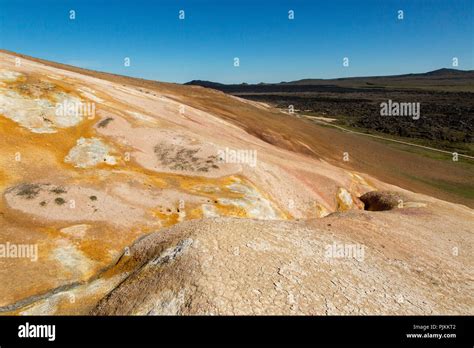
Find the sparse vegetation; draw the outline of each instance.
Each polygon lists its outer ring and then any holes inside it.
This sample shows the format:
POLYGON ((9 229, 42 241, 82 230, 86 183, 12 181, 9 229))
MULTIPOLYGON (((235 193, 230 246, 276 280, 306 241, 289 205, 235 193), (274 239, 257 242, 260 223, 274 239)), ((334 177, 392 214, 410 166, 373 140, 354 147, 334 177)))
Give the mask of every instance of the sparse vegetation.
POLYGON ((62 205, 66 203, 66 202, 63 198, 59 197, 55 199, 55 203, 58 205, 62 205))
POLYGON ((219 167, 215 164, 218 157, 213 155, 205 157, 196 156, 200 149, 189 149, 182 147, 178 148, 163 144, 159 144, 155 146, 154 151, 162 165, 168 166, 171 170, 190 171, 208 172, 211 168, 218 169, 219 167))
POLYGON ((63 194, 68 192, 62 187, 57 187, 55 188, 50 190, 50 192, 57 194, 63 194))
POLYGON ((23 184, 18 187, 18 191, 17 195, 25 197, 27 199, 32 199, 36 197, 39 193, 41 189, 39 185, 35 184, 23 184))
POLYGON ((97 125, 99 128, 105 128, 110 122, 114 120, 113 118, 109 117, 99 122, 97 125))

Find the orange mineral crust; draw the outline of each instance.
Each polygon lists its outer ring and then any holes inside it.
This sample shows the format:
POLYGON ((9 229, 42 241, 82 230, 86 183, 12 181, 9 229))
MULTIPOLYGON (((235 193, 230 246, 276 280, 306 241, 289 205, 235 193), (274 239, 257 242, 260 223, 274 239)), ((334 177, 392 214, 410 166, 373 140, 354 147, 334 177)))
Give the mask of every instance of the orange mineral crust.
POLYGON ((208 89, 145 81, 75 69, 22 56, 20 65, 15 64, 16 55, 0 51, 0 312, 4 314, 459 314, 472 314, 472 301, 468 289, 472 265, 473 209, 414 192, 383 181, 384 175, 368 174, 335 160, 341 153, 328 143, 319 147, 307 133, 310 128, 301 120, 291 119, 284 128, 285 116, 265 104, 247 101, 208 89), (358 246, 359 258, 342 259, 327 256, 330 248, 338 249, 338 244, 358 246), (383 209, 364 210, 369 205, 383 209))

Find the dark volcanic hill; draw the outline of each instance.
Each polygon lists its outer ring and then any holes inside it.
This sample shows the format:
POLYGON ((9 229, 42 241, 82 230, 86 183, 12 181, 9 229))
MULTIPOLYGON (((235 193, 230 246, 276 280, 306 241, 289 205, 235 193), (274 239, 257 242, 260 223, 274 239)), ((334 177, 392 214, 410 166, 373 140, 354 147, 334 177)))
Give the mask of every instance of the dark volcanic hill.
POLYGON ((335 118, 338 125, 376 134, 388 134, 405 140, 416 141, 428 146, 469 155, 474 155, 473 137, 474 133, 474 71, 467 71, 451 69, 440 69, 424 73, 387 76, 357 77, 333 79, 309 79, 273 84, 232 84, 228 85, 206 81, 190 81, 187 85, 198 85, 256 101, 267 103, 286 111, 291 105, 300 114, 335 118), (420 104, 420 116, 418 121, 408 117, 381 117, 380 106, 388 100, 420 104))
POLYGON ((474 91, 474 70, 466 70, 448 69, 444 68, 424 73, 416 73, 400 75, 359 77, 354 77, 331 79, 305 79, 287 82, 261 84, 223 84, 210 81, 195 80, 185 83, 187 85, 196 85, 219 90, 229 93, 270 92, 303 92, 339 90, 337 87, 350 88, 408 88, 438 90, 449 91, 474 91))
POLYGON ((403 82, 411 84, 418 81, 422 80, 435 82, 439 82, 439 80, 457 80, 466 83, 473 83, 474 75, 474 70, 462 70, 442 68, 440 69, 424 73, 415 73, 399 75, 377 76, 359 77, 355 77, 332 79, 305 79, 283 83, 281 84, 296 85, 328 84, 330 82, 338 83, 343 82, 351 82, 355 84, 359 83, 376 82, 403 82))

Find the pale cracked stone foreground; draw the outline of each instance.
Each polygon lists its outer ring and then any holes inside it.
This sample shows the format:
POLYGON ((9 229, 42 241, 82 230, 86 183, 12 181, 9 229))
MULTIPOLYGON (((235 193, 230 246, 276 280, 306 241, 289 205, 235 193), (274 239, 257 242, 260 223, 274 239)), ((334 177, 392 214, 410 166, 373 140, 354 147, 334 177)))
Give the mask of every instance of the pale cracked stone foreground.
POLYGON ((453 217, 447 218, 427 210, 409 208, 392 211, 373 213, 363 211, 338 213, 323 219, 294 222, 243 220, 224 218, 188 222, 174 227, 164 233, 155 233, 139 241, 130 248, 130 256, 123 256, 120 267, 137 269, 128 278, 101 300, 91 313, 100 315, 135 314, 163 315, 172 314, 304 314, 323 315, 352 314, 473 314, 472 280, 473 270, 472 246, 465 243, 470 237, 471 230, 453 217), (356 246, 364 251, 362 255, 329 255, 327 249, 335 245, 356 246), (463 245, 457 254, 452 252, 454 245, 463 245))

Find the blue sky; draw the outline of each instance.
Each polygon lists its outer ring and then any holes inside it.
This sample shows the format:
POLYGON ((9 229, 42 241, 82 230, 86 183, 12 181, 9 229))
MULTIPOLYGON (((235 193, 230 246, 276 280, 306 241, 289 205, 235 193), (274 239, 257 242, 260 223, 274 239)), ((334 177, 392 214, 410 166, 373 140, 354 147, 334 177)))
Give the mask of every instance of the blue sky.
POLYGON ((328 78, 352 76, 385 75, 428 71, 451 66, 452 58, 457 56, 460 69, 473 70, 473 0, 323 0, 220 0, 125 0, 121 1, 91 0, 70 1, 66 0, 0 0, 0 47, 20 53, 91 69, 163 81, 182 82, 198 79, 229 83, 279 82, 308 78, 328 78), (404 11, 404 20, 398 20, 396 12, 400 9, 404 11), (70 21, 68 12, 75 9, 76 19, 70 21), (181 9, 185 11, 185 20, 180 20, 177 14, 181 9), (294 10, 295 20, 288 20, 288 10, 294 10), (124 57, 130 57, 131 67, 124 67, 124 57), (343 67, 342 58, 349 57, 349 67, 343 67), (240 58, 240 67, 234 67, 234 57, 240 58))

